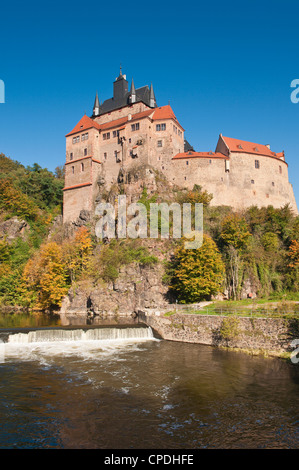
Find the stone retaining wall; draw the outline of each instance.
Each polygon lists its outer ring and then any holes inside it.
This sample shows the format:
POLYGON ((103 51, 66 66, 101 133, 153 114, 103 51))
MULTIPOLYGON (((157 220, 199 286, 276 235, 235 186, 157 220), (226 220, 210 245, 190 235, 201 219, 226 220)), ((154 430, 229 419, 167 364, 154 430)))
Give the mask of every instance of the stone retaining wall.
POLYGON ((262 352, 275 355, 294 351, 290 344, 293 339, 299 339, 299 319, 269 318, 257 318, 226 316, 207 315, 189 314, 176 314, 166 317, 159 314, 149 313, 138 311, 138 321, 143 322, 152 327, 155 333, 164 339, 174 341, 178 341, 211 345, 241 349, 254 352, 262 352))

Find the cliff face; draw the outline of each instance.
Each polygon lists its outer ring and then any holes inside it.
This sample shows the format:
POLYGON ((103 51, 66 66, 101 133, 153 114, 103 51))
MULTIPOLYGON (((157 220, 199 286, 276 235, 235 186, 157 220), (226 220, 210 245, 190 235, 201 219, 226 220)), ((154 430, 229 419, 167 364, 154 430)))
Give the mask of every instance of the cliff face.
POLYGON ((135 263, 120 268, 118 279, 105 283, 98 283, 94 285, 87 281, 83 281, 72 287, 63 301, 60 313, 64 315, 84 315, 93 314, 100 315, 101 317, 119 315, 131 315, 142 309, 160 309, 167 306, 167 286, 163 285, 162 280, 163 269, 160 265, 150 266, 142 266, 135 263))

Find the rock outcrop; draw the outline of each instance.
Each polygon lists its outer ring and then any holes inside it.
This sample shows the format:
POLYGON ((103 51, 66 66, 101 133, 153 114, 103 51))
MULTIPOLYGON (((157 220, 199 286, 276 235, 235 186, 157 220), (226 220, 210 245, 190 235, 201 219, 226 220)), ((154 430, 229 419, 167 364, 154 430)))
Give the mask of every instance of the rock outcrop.
POLYGON ((90 281, 83 281, 72 287, 67 295, 63 300, 60 313, 64 315, 98 315, 104 318, 108 316, 123 315, 132 315, 141 309, 159 309, 164 308, 168 305, 167 296, 167 286, 163 285, 162 280, 163 270, 160 264, 152 266, 144 266, 134 263, 120 268, 118 278, 107 283, 99 283, 92 285, 90 281))
POLYGON ((19 237, 24 237, 26 233, 30 228, 29 224, 24 220, 20 220, 18 217, 14 217, 0 223, 0 241, 5 240, 9 243, 10 243, 19 237))

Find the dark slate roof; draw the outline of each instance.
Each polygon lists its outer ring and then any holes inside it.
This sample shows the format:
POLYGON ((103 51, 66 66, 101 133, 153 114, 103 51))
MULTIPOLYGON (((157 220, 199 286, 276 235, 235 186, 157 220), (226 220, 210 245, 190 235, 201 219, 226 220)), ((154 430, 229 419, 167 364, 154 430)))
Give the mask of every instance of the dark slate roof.
POLYGON ((194 151, 194 149, 189 143, 186 139, 184 142, 184 152, 193 151, 194 151))
MULTIPOLYGON (((104 114, 131 104, 131 91, 119 91, 123 86, 122 90, 128 89, 126 80, 124 76, 120 75, 114 83, 118 82, 122 82, 118 88, 117 94, 114 92, 114 97, 106 100, 100 105, 100 111, 99 115, 104 114)), ((135 90, 136 98, 135 102, 142 102, 150 107, 150 89, 148 86, 144 86, 135 90)), ((153 92, 154 98, 155 107, 157 106, 154 93, 153 92)))
MULTIPOLYGON (((121 108, 130 104, 130 100, 131 92, 127 92, 123 97, 119 99, 111 98, 104 101, 100 106, 100 115, 110 112, 117 109, 121 108)), ((140 102, 140 101, 144 102, 148 106, 150 106, 150 91, 148 85, 140 88, 136 89, 136 102, 140 102)))

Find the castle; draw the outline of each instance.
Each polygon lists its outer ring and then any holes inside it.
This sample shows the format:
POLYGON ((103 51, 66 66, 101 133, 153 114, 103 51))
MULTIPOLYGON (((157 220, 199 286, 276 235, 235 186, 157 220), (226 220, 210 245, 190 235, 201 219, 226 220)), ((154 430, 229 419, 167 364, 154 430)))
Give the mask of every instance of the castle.
POLYGON ((113 84, 113 97, 100 104, 98 94, 95 99, 92 117, 84 116, 66 137, 66 156, 63 216, 64 222, 71 222, 77 219, 81 210, 94 211, 95 203, 99 190, 99 183, 104 184, 107 190, 119 180, 119 175, 138 165, 149 165, 164 174, 170 184, 192 189, 195 183, 214 195, 211 205, 227 205, 239 210, 254 205, 261 207, 271 205, 278 208, 288 203, 296 215, 298 211, 292 187, 288 178, 288 165, 283 151, 278 153, 272 151, 269 145, 262 145, 220 135, 214 152, 196 152, 185 139, 184 130, 174 113, 170 105, 158 107, 152 85, 136 88, 132 78, 130 91, 126 77, 121 71, 113 84))

